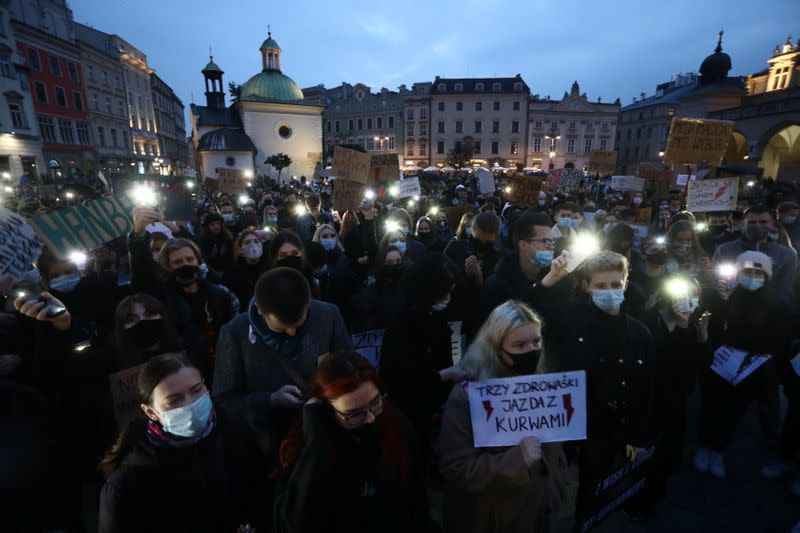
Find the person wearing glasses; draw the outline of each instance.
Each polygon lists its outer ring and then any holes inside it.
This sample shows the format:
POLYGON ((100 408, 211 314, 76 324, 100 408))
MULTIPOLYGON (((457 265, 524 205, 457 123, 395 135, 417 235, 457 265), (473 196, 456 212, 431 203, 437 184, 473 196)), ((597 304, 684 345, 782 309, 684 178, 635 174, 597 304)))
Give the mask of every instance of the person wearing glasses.
POLYGON ((429 525, 424 479, 417 440, 410 423, 385 394, 383 383, 373 366, 355 351, 337 351, 321 359, 308 393, 310 399, 303 408, 302 421, 290 431, 280 448, 280 472, 274 510, 273 531, 298 533, 324 531, 369 532, 373 531, 392 532, 428 531, 429 525))
POLYGON ((512 226, 511 236, 515 251, 500 260, 494 272, 486 281, 481 289, 479 306, 481 323, 487 318, 494 308, 508 300, 521 294, 538 282, 549 272, 550 264, 554 258, 555 241, 553 237, 552 220, 545 212, 529 212, 519 216, 512 226))

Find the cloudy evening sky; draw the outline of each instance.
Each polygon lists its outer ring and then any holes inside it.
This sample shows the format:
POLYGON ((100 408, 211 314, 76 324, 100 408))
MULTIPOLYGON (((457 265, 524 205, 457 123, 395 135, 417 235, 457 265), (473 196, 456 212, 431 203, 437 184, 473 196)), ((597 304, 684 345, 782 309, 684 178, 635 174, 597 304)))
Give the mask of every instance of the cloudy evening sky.
POLYGON ((333 2, 325 0, 280 1, 268 0, 69 0, 75 20, 109 33, 117 33, 147 54, 149 63, 186 103, 204 103, 202 69, 208 59, 208 47, 212 46, 215 61, 225 72, 224 80, 242 83, 261 69, 259 46, 266 37, 268 23, 282 49, 282 70, 304 88, 321 83, 332 88, 343 81, 365 83, 377 90, 441 77, 522 76, 536 94, 560 97, 576 78, 590 99, 609 101, 619 97, 625 105, 642 91, 652 94, 656 85, 681 72, 697 71, 703 58, 713 51, 721 25, 726 29, 722 48, 732 56, 733 75, 743 75, 763 69, 774 45, 783 43, 787 36, 800 37, 800 0, 665 0, 574 0, 566 2, 535 0, 411 0, 388 2, 333 2))

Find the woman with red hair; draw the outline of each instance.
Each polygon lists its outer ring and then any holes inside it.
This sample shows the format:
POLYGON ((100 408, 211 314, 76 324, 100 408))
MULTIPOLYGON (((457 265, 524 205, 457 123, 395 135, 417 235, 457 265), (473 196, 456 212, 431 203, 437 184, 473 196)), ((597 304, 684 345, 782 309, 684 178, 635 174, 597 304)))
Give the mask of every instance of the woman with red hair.
POLYGON ((342 351, 325 356, 319 363, 302 416, 302 426, 296 426, 282 443, 280 451, 281 478, 276 494, 274 530, 278 532, 346 531, 350 533, 371 531, 394 532, 427 531, 429 526, 425 487, 417 441, 410 423, 387 399, 381 379, 370 363, 355 351, 342 351))

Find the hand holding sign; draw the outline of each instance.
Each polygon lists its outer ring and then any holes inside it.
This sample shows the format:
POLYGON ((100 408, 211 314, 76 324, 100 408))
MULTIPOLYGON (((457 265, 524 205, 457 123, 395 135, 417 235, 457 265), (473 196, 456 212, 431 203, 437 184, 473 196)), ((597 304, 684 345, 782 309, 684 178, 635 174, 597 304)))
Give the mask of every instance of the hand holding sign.
POLYGON ((570 271, 566 269, 570 259, 571 252, 565 250, 561 255, 553 260, 550 266, 550 270, 540 283, 547 288, 551 288, 568 275, 569 275, 570 271))

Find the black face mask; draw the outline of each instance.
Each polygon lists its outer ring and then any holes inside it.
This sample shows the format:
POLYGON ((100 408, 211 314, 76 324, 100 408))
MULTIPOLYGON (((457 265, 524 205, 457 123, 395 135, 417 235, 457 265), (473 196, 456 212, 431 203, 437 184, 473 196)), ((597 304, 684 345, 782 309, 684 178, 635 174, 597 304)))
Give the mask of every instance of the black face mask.
POLYGON ((395 265, 385 265, 383 271, 383 275, 384 281, 388 284, 394 285, 398 284, 400 280, 405 272, 405 265, 401 264, 395 265))
POLYGON ((183 287, 187 287, 191 285, 200 278, 200 270, 198 266, 192 265, 184 265, 171 272, 172 277, 179 286, 183 287))
POLYGON ((421 241, 429 241, 433 239, 433 237, 432 233, 428 231, 429 232, 421 232, 417 234, 417 238, 421 241))
POLYGON ((142 319, 130 328, 124 330, 125 339, 138 349, 144 350, 155 345, 163 335, 163 319, 160 318, 156 319, 142 319))
POLYGON ((744 232, 745 237, 751 242, 758 242, 762 241, 767 238, 769 232, 769 228, 764 226, 756 225, 750 225, 745 227, 744 232))
POLYGON ((709 232, 714 235, 722 235, 728 228, 729 227, 725 224, 721 224, 723 225, 713 225, 709 226, 709 232))
POLYGON ((654 254, 646 256, 646 261, 651 264, 655 266, 662 266, 666 264, 668 257, 667 251, 659 251, 654 254))
POLYGON ((488 243, 472 238, 470 238, 472 250, 476 252, 477 254, 481 254, 485 255, 493 252, 493 243, 488 243))
POLYGON ((349 432, 353 437, 357 439, 362 447, 367 447, 371 448, 377 446, 380 433, 380 429, 379 425, 381 419, 379 414, 371 424, 363 424, 356 428, 350 429, 349 432))
MULTIPOLYGON (((532 374, 536 372, 541 355, 542 349, 516 354, 514 354, 504 351, 505 355, 512 359, 514 363, 513 366, 505 365, 507 366, 519 374, 522 375, 532 374)), ((501 357, 501 361, 505 362, 501 357)))
POLYGON ((292 268, 299 271, 303 271, 303 262, 302 257, 298 256, 288 256, 278 260, 278 266, 292 268))

